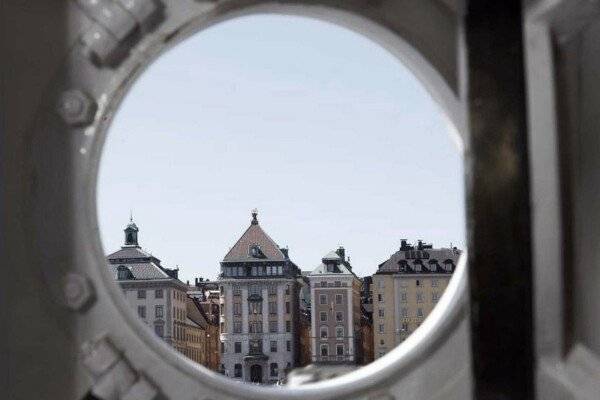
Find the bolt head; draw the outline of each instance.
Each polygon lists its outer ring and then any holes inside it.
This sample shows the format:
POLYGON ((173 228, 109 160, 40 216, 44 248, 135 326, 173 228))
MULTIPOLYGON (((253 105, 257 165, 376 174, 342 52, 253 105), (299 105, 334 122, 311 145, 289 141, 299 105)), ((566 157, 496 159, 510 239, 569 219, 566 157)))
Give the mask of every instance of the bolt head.
POLYGON ((97 106, 95 102, 90 96, 79 90, 73 89, 65 92, 61 95, 58 106, 58 112, 66 123, 72 126, 80 126, 89 125, 93 120, 97 110, 97 106))
POLYGON ((86 278, 78 274, 70 273, 65 278, 63 284, 63 291, 66 304, 68 307, 74 310, 82 310, 91 303, 94 297, 94 294, 92 286, 86 278))

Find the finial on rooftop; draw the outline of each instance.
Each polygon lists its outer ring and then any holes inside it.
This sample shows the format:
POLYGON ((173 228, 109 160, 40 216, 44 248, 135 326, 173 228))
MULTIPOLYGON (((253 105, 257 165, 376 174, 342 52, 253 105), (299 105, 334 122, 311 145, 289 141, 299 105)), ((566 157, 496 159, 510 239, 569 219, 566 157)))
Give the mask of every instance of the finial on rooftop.
POLYGON ((257 220, 258 211, 255 207, 251 212, 252 216, 252 219, 251 224, 256 225, 258 224, 258 218, 257 220))
POLYGON ((130 208, 130 222, 133 222, 132 210, 130 208))

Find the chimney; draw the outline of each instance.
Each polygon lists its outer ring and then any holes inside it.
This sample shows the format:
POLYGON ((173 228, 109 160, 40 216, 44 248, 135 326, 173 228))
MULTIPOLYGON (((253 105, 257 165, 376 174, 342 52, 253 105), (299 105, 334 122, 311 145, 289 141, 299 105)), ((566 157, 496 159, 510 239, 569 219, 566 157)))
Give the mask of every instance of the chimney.
POLYGON ((289 250, 286 246, 286 248, 280 248, 280 250, 284 255, 286 259, 289 259, 289 250))
POLYGON ((336 252, 340 257, 343 260, 341 261, 345 261, 345 250, 343 246, 339 246, 336 252))
POLYGON ((423 248, 423 242, 420 238, 418 241, 417 249, 420 250, 424 249, 423 248))
POLYGON ((401 239, 401 245, 400 250, 403 251, 410 250, 410 246, 409 245, 407 239, 401 239))

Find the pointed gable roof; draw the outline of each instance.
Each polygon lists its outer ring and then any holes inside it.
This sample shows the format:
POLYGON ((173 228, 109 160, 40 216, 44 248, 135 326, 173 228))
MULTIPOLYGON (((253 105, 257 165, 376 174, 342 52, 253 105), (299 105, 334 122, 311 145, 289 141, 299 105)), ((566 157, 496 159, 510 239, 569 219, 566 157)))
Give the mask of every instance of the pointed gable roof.
POLYGON ((243 234, 240 238, 224 257, 223 262, 254 262, 277 261, 286 261, 286 257, 279 247, 264 231, 260 226, 256 217, 257 213, 253 212, 253 218, 250 226, 243 234), (257 256, 253 256, 250 251, 252 246, 258 246, 259 251, 257 256))

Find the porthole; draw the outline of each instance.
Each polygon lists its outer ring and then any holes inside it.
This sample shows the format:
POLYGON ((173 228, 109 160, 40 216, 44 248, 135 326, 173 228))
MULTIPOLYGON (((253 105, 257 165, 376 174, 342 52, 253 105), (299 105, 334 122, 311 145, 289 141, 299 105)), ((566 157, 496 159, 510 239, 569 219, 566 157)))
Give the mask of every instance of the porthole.
MULTIPOLYGON (((462 64, 460 27, 450 8, 440 12, 440 4, 433 1, 404 7, 414 7, 419 13, 407 17, 399 13, 396 28, 384 27, 370 12, 378 11, 375 5, 360 10, 342 10, 331 7, 311 7, 301 3, 285 6, 268 3, 250 7, 241 4, 232 8, 221 5, 169 4, 159 22, 147 31, 140 21, 137 28, 142 34, 122 59, 113 54, 104 56, 92 41, 86 40, 74 49, 67 70, 76 71, 60 90, 64 91, 62 112, 68 119, 83 106, 93 117, 67 121, 74 135, 78 135, 74 145, 77 156, 75 197, 81 205, 74 213, 78 228, 84 237, 97 237, 97 224, 95 214, 95 189, 102 145, 110 122, 125 93, 146 66, 168 48, 201 29, 220 21, 247 13, 270 12, 301 14, 332 21, 366 34, 400 57, 415 72, 442 107, 456 133, 464 129, 464 111, 461 95, 460 71, 462 64), (417 35, 420 23, 424 23, 426 13, 428 26, 437 19, 445 23, 432 30, 431 38, 422 43, 408 32, 417 35), (444 58, 433 53, 441 46, 446 52, 444 58), (441 39, 451 33, 455 40, 441 39)), ((242 397, 251 399, 300 398, 321 399, 365 395, 394 396, 396 385, 404 378, 408 379, 433 356, 454 354, 449 345, 466 346, 465 297, 466 280, 465 257, 461 257, 452 280, 438 305, 415 333, 407 338, 403 344, 367 367, 331 380, 292 387, 284 391, 258 386, 241 386, 196 366, 173 352, 142 327, 142 323, 127 310, 128 305, 120 298, 120 290, 112 285, 113 277, 104 270, 104 255, 99 239, 78 243, 78 272, 87 277, 97 292, 95 304, 80 317, 89 323, 80 332, 79 340, 87 350, 103 335, 128 358, 128 363, 147 379, 150 386, 168 396, 185 390, 209 398, 225 398, 242 397), (111 322, 111 316, 116 312, 120 315, 111 322)), ((461 360, 466 366, 453 373, 439 373, 443 379, 454 380, 454 390, 467 391, 469 376, 466 353, 461 360)), ((433 396, 434 389, 424 386, 417 389, 422 396, 433 396)), ((133 241, 131 233, 125 239, 133 241)), ((91 39, 100 40, 95 34, 91 39)))

